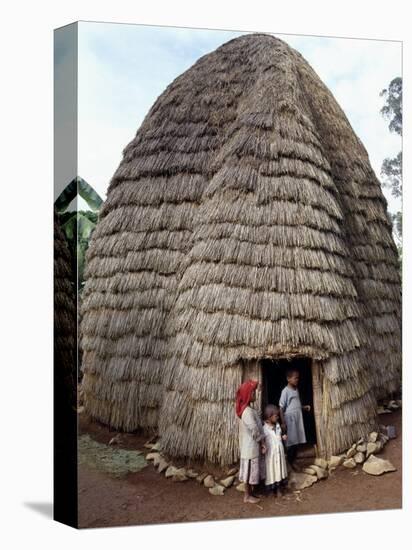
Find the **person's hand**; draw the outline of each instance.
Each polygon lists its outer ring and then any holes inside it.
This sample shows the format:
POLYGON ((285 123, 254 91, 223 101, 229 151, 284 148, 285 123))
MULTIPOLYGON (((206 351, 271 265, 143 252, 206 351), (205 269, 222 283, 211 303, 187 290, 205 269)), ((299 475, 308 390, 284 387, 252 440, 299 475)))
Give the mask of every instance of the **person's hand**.
POLYGON ((304 407, 303 405, 303 410, 308 411, 306 412, 310 412, 311 408, 310 405, 305 405, 304 407))
POLYGON ((287 434, 283 434, 285 435, 282 435, 282 440, 285 441, 287 440, 287 434))
POLYGON ((261 451, 263 455, 266 454, 266 446, 267 445, 263 444, 261 446, 261 451))

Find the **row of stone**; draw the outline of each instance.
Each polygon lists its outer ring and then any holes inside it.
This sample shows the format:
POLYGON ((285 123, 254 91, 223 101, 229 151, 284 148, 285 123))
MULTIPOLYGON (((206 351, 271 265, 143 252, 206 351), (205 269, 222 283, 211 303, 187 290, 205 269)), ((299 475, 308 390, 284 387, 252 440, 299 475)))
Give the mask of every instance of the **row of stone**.
POLYGON ((362 438, 352 445, 347 451, 343 458, 342 463, 343 466, 350 469, 355 468, 359 464, 364 464, 363 470, 372 475, 381 475, 376 473, 375 472, 375 468, 370 467, 371 464, 376 464, 376 459, 375 455, 382 451, 389 438, 387 435, 375 431, 370 433, 366 439, 362 438))
MULTIPOLYGON (((397 470, 389 461, 378 458, 376 454, 382 451, 389 438, 387 434, 374 431, 369 434, 367 438, 362 438, 357 441, 344 453, 340 455, 332 456, 327 460, 320 458, 316 458, 313 464, 299 472, 291 472, 289 476, 289 487, 293 490, 301 490, 309 487, 319 480, 326 479, 330 473, 340 466, 350 469, 356 468, 358 464, 363 464, 363 471, 371 475, 379 475, 397 470)), ((148 443, 144 446, 152 451, 146 455, 146 460, 151 461, 159 473, 165 473, 165 477, 170 478, 176 482, 180 482, 194 479, 208 489, 210 494, 217 496, 224 495, 225 490, 235 484, 238 491, 244 491, 244 484, 236 482, 237 467, 226 472, 226 476, 218 481, 210 474, 206 472, 200 473, 184 467, 178 468, 164 458, 160 452, 160 447, 158 443, 154 444, 148 443)))
POLYGON ((388 460, 384 460, 374 456, 382 450, 389 439, 385 433, 371 432, 367 438, 361 438, 356 442, 344 453, 340 455, 332 456, 327 460, 320 458, 316 458, 313 464, 303 469, 302 472, 291 472, 289 476, 289 487, 294 490, 302 490, 311 486, 319 480, 326 479, 330 473, 340 466, 350 469, 356 468, 358 464, 363 464, 363 471, 371 475, 380 475, 386 472, 396 471, 396 469, 388 460))
POLYGON ((342 455, 331 457, 330 463, 335 468, 342 464, 343 467, 350 469, 355 469, 358 465, 363 464, 362 470, 366 473, 372 475, 381 475, 386 472, 396 471, 396 468, 388 461, 374 456, 382 451, 389 439, 388 433, 392 433, 389 426, 380 426, 381 432, 372 431, 367 438, 361 438, 355 443, 342 455))
MULTIPOLYGON (((165 477, 175 482, 182 482, 191 479, 195 480, 209 490, 209 493, 215 496, 220 496, 224 495, 225 490, 232 486, 235 482, 238 469, 234 468, 227 471, 225 477, 217 481, 212 475, 206 472, 199 473, 193 469, 182 467, 178 468, 164 458, 160 452, 159 444, 145 444, 145 447, 150 448, 151 452, 146 455, 146 460, 151 461, 159 473, 164 473, 165 477)), ((242 490, 241 484, 238 484, 238 490, 242 490)))

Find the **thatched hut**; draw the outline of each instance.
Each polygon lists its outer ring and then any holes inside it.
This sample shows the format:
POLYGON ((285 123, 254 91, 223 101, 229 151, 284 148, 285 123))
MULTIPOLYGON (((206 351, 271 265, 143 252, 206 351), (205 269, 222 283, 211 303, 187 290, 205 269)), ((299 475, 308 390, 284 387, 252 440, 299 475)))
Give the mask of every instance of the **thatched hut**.
POLYGON ((400 379, 400 284, 397 253, 387 213, 387 205, 365 149, 335 99, 301 55, 280 40, 268 35, 246 35, 231 41, 207 55, 169 85, 150 110, 132 142, 125 148, 123 161, 114 175, 89 249, 82 326, 85 404, 92 416, 119 429, 158 428, 164 450, 171 455, 200 458, 227 465, 237 458, 237 426, 234 411, 234 395, 242 379, 252 376, 262 381, 261 401, 274 401, 284 381, 284 367, 295 364, 302 374, 302 391, 314 404, 314 435, 320 455, 338 452, 376 425, 376 398, 382 390, 396 389, 400 379))

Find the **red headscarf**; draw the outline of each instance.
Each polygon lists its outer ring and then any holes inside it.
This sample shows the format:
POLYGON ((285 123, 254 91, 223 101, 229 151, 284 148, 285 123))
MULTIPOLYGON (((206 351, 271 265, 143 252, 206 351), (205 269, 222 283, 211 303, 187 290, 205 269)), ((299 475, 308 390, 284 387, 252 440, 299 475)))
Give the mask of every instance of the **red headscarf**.
POLYGON ((236 396, 236 413, 239 418, 241 418, 243 412, 250 402, 251 397, 253 392, 258 387, 258 382, 254 380, 249 380, 241 384, 238 390, 236 396))

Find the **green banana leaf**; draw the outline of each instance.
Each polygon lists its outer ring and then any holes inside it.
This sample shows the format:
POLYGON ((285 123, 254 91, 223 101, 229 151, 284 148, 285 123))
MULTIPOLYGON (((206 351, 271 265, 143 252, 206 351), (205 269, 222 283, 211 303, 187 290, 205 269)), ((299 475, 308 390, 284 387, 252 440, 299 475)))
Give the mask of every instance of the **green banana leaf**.
POLYGON ((103 201, 99 194, 95 191, 91 185, 82 178, 78 176, 68 184, 55 201, 55 206, 58 212, 62 213, 67 209, 69 205, 78 194, 82 197, 93 211, 98 211, 102 205, 103 201))
POLYGON ((77 212, 66 212, 59 214, 60 223, 68 242, 72 257, 73 264, 73 268, 78 275, 78 285, 79 291, 82 287, 84 282, 84 276, 85 258, 91 236, 98 219, 98 213, 90 211, 81 211, 77 212))

